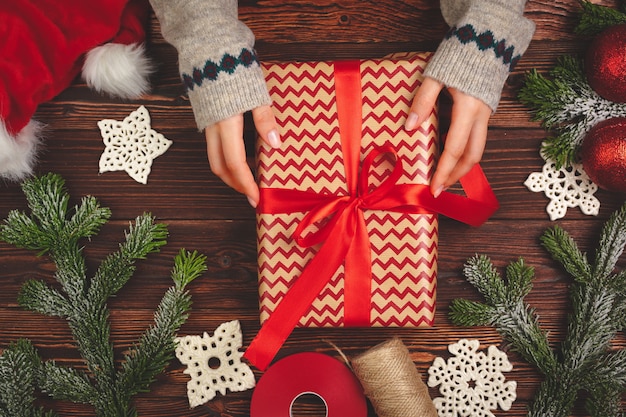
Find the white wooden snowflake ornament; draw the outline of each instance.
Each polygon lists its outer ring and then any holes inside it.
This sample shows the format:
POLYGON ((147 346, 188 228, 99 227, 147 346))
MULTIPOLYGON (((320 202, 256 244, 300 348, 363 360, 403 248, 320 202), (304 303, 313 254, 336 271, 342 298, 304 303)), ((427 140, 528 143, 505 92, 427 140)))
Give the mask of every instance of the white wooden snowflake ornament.
POLYGON ((487 354, 478 351, 480 341, 474 340, 461 339, 457 343, 449 345, 448 349, 454 356, 445 361, 441 357, 436 358, 429 370, 428 387, 440 386, 439 391, 444 396, 433 399, 439 417, 495 417, 491 411, 498 407, 507 412, 516 398, 516 381, 506 381, 503 372, 512 371, 512 366, 508 359, 506 354, 494 346, 489 346, 487 354))
POLYGON ((99 162, 100 173, 112 171, 126 171, 130 177, 142 184, 146 184, 153 160, 167 151, 173 142, 151 128, 151 119, 145 106, 141 106, 122 121, 105 119, 98 122, 105 147, 99 162))
POLYGON ((546 209, 552 221, 563 218, 566 214, 568 208, 578 206, 584 214, 597 216, 599 212, 600 202, 594 195, 598 188, 587 175, 581 164, 573 163, 569 166, 564 166, 560 169, 556 169, 556 163, 542 155, 545 163, 541 172, 535 172, 530 174, 524 183, 531 192, 543 192, 551 200, 546 209))
POLYGON ((180 362, 188 367, 183 373, 191 375, 191 379, 187 384, 187 391, 190 408, 194 408, 209 401, 215 397, 219 391, 224 396, 227 390, 238 392, 253 388, 255 384, 253 372, 241 359, 244 354, 238 350, 242 347, 242 337, 239 320, 223 323, 216 329, 213 336, 209 336, 205 331, 202 336, 191 336, 179 337, 175 339, 177 344, 176 355, 180 362))

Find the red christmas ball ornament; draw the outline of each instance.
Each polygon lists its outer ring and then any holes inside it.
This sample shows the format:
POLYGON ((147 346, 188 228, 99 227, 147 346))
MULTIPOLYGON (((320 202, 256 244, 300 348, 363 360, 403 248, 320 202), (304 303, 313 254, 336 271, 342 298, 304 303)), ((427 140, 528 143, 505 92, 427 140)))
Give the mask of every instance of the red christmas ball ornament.
POLYGON ((584 139, 581 150, 583 168, 594 183, 605 190, 617 192, 626 193, 626 118, 611 118, 595 125, 588 133, 584 139))
POLYGON ((587 51, 585 58, 585 71, 588 82, 592 89, 602 97, 608 100, 620 103, 626 102, 626 24, 619 24, 608 28, 594 38, 587 51))

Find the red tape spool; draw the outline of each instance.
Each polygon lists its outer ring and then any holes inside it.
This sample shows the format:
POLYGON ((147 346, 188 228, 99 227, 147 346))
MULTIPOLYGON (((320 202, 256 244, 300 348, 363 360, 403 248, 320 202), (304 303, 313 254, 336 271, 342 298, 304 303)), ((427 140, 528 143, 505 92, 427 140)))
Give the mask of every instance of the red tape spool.
POLYGON ((305 352, 288 356, 278 361, 268 369, 258 382, 252 396, 251 405, 251 417, 292 417, 292 406, 296 399, 303 394, 314 394, 320 397, 326 404, 326 417, 367 417, 367 405, 362 386, 357 378, 345 364, 327 355, 314 352, 305 352))

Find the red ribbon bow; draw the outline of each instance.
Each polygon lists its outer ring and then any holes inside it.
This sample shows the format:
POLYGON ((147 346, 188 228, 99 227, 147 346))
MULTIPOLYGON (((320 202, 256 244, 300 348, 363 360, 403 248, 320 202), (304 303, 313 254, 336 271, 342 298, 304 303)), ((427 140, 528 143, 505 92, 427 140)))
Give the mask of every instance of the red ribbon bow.
POLYGON ((339 267, 344 263, 344 325, 349 326, 368 326, 370 322, 371 298, 371 266, 369 237, 363 214, 363 210, 384 210, 405 213, 439 213, 475 226, 482 224, 498 209, 498 203, 478 164, 461 181, 468 197, 445 192, 435 199, 431 194, 428 186, 421 184, 396 184, 403 173, 402 162, 390 145, 384 145, 371 151, 365 159, 359 176, 359 160, 361 133, 361 96, 360 65, 358 61, 335 62, 335 82, 337 109, 349 194, 341 196, 320 194, 306 191, 272 188, 261 188, 261 199, 257 210, 261 213, 280 213, 303 212, 307 213, 294 232, 294 238, 299 245, 308 246, 323 243, 318 251, 266 321, 244 355, 253 365, 262 370, 266 368, 298 322, 339 267), (369 192, 369 171, 375 159, 386 152, 395 156, 394 167, 388 178, 369 192), (330 218, 327 224, 316 232, 303 237, 306 228, 324 218, 330 218))

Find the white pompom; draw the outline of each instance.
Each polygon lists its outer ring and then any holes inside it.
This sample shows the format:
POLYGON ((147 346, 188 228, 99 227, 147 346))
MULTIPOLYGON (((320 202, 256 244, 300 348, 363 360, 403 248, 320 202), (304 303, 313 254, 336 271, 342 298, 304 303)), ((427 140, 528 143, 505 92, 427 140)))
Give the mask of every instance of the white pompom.
POLYGON ((149 77, 153 70, 152 64, 145 54, 145 48, 143 44, 134 44, 128 45, 112 43, 107 43, 91 50, 87 53, 82 72, 83 78, 90 88, 98 92, 125 99, 137 99, 150 90, 149 77))

